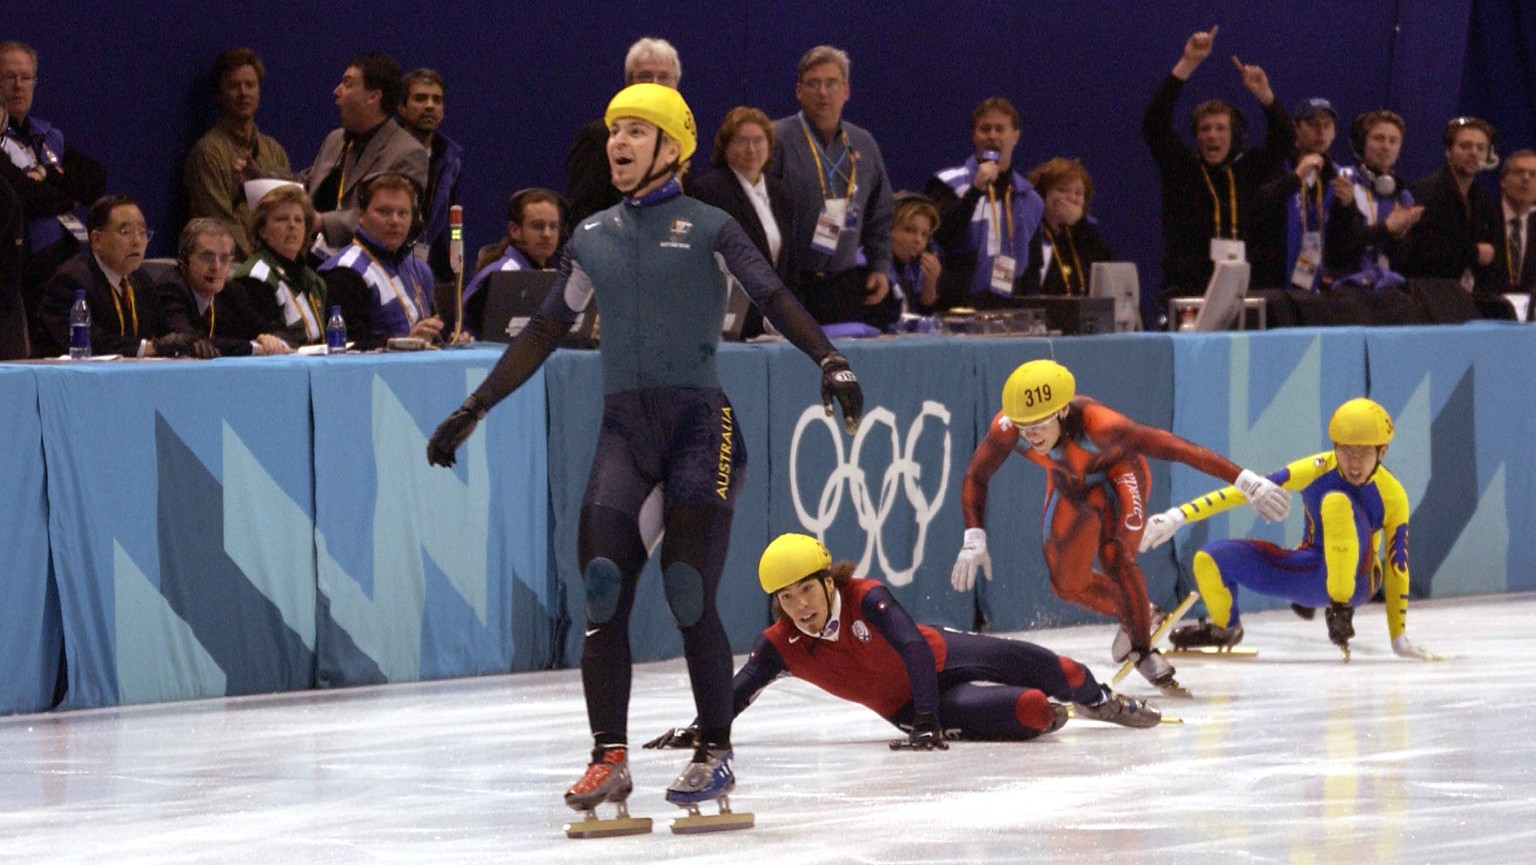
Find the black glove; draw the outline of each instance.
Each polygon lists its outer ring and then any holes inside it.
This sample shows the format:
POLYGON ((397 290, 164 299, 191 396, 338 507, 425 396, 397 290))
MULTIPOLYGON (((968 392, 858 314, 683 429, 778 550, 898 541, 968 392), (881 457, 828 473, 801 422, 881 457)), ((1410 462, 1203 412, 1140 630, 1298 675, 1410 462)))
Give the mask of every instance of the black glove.
POLYGON ((199 359, 208 360, 219 357, 221 353, 211 340, 204 338, 194 338, 186 352, 191 356, 199 359))
POLYGON ((863 402, 861 388, 844 355, 839 352, 833 351, 821 360, 820 365, 822 369, 821 396, 827 416, 832 416, 834 399, 842 409, 844 427, 850 435, 855 432, 861 419, 863 402))
POLYGON ((645 743, 643 747, 647 749, 695 749, 699 743, 699 731, 697 726, 692 726, 672 728, 660 736, 645 743))
POLYGON ((489 409, 472 393, 461 406, 452 413, 436 428, 427 445, 427 459, 430 464, 445 467, 452 467, 456 461, 456 451, 471 434, 489 409))
POLYGON ((154 356, 163 357, 176 357, 190 353, 195 339, 192 335, 180 332, 171 332, 151 340, 154 356))
POLYGON ((1348 642, 1356 635, 1352 623, 1353 607, 1346 603, 1332 602, 1326 609, 1326 618, 1330 642, 1338 646, 1347 646, 1348 642))
POLYGON ((916 714, 907 739, 893 741, 888 744, 892 750, 948 750, 948 745, 944 738, 938 720, 934 714, 930 712, 916 714))

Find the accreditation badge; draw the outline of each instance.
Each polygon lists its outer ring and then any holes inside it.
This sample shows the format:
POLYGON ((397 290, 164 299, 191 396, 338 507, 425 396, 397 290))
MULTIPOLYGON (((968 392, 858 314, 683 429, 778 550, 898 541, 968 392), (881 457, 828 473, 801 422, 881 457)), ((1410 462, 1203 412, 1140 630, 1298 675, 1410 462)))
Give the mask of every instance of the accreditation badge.
POLYGON ((1235 239, 1219 238, 1212 238, 1210 246, 1210 257, 1213 262, 1231 261, 1242 262, 1247 262, 1244 241, 1235 239))
POLYGON ((848 200, 844 198, 826 200, 822 211, 818 216, 810 247, 817 252, 830 255, 836 252, 839 239, 848 215, 848 200))
POLYGON ((1016 260, 1011 256, 999 255, 992 261, 990 288, 993 292, 1004 295, 1012 295, 1016 270, 1016 260))
POLYGON ((1321 261, 1322 251, 1322 240, 1321 233, 1317 231, 1306 231, 1301 238, 1301 247, 1291 275, 1291 284, 1300 289, 1309 291, 1313 290, 1321 261))

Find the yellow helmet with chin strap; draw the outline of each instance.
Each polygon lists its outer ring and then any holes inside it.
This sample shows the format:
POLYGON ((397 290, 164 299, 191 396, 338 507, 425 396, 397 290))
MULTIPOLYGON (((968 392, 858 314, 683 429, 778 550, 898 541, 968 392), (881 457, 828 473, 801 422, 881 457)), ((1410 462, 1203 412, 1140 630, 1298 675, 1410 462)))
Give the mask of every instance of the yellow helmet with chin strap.
POLYGON ((1329 437, 1335 445, 1380 446, 1388 444, 1394 436, 1394 425, 1391 417, 1383 407, 1368 398, 1354 398, 1340 405, 1333 414, 1328 425, 1329 437))
POLYGON ((759 568, 760 582, 765 593, 771 595, 808 577, 831 568, 831 556, 826 546, 813 537, 796 533, 785 533, 773 540, 764 551, 760 559, 759 568))
POLYGON ((1042 359, 1028 362, 1018 367, 1006 380, 1002 393, 1002 412, 1016 425, 1025 426, 1039 422, 1068 405, 1075 395, 1075 378, 1067 368, 1055 361, 1042 359))
POLYGON ((612 98, 605 112, 604 123, 611 126, 619 118, 637 118, 653 124, 680 146, 678 166, 685 164, 697 149, 697 129, 691 110, 679 92, 672 88, 648 82, 627 86, 612 98))

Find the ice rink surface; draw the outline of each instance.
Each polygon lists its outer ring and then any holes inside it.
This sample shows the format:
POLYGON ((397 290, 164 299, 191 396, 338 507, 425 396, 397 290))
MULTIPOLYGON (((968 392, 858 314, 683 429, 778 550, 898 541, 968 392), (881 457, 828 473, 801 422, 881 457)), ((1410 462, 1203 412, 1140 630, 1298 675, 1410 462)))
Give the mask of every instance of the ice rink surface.
MULTIPOLYGON (((954 743, 948 752, 892 752, 885 745, 897 732, 868 711, 789 679, 775 684, 736 722, 737 810, 756 813, 756 829, 714 835, 672 836, 662 791, 686 761, 686 751, 633 751, 632 815, 657 818, 651 835, 593 840, 566 840, 561 792, 580 775, 590 746, 578 672, 566 671, 0 719, 0 863, 586 863, 677 862, 876 863, 1083 862, 1134 865, 1213 863, 1530 863, 1536 857, 1536 593, 1413 603, 1408 618, 1410 638, 1452 659, 1427 664, 1393 657, 1380 604, 1357 611, 1354 660, 1344 665, 1326 637, 1322 615, 1307 623, 1286 610, 1248 615, 1244 645, 1260 650, 1254 659, 1174 658, 1192 699, 1156 701, 1185 722, 1138 731, 1080 720, 1029 744, 954 743)), ((693 717, 682 661, 638 666, 631 710, 631 738, 636 744, 693 717)), ((1112 624, 1016 633, 1083 661, 1107 680, 1112 624)), ((1120 690, 1141 697, 1156 693, 1133 673, 1120 690)))

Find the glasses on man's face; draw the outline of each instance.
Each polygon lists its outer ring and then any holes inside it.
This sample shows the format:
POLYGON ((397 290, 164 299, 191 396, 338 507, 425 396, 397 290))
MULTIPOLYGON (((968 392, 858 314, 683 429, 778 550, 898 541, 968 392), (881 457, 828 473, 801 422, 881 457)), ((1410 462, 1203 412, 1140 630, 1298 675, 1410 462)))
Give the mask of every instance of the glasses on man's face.
POLYGON ((844 82, 840 79, 834 78, 815 78, 802 81, 800 85, 811 91, 820 91, 835 92, 839 90, 844 86, 844 82))
POLYGON ((141 225, 123 225, 113 232, 125 240, 142 239, 147 243, 152 239, 154 233, 153 230, 141 225))
POLYGON ((25 87, 35 87, 38 79, 36 75, 5 74, 7 75, 0 75, 0 87, 12 88, 19 85, 25 87))
POLYGON ((194 261, 205 266, 210 266, 216 264, 223 266, 229 266, 233 264, 235 259, 235 255, 228 253, 222 254, 216 253, 210 250, 205 250, 192 256, 194 261))

